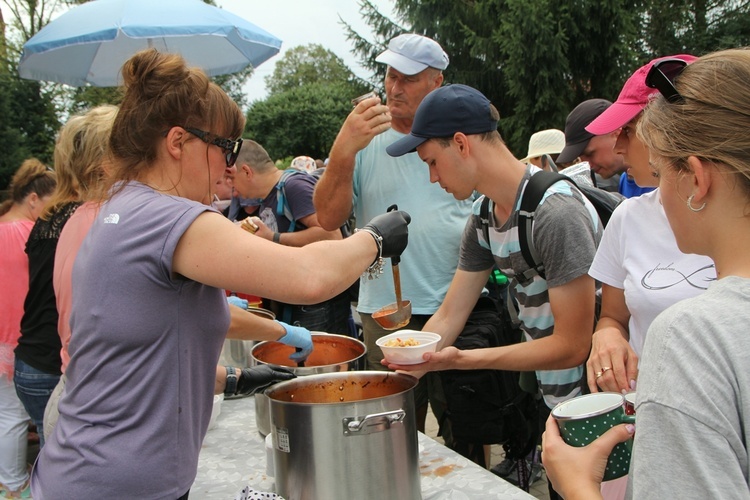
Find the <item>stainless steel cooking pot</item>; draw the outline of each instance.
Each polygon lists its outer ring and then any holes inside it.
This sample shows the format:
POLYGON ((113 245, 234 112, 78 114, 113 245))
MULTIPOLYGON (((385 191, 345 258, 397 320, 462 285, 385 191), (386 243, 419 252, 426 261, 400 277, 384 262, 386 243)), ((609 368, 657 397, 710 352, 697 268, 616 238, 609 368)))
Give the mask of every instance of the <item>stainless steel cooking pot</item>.
MULTIPOLYGON (((311 354, 305 362, 302 368, 288 357, 295 352, 295 348, 276 342, 265 342, 259 343, 252 348, 250 358, 252 365, 265 364, 287 367, 299 377, 324 373, 330 373, 350 371, 363 369, 367 350, 365 344, 358 340, 342 335, 328 334, 321 332, 312 332, 312 339, 314 348, 311 354)), ((266 437, 270 432, 270 419, 268 398, 262 393, 257 393, 255 397, 256 423, 260 434, 266 437)))
POLYGON ((265 391, 270 403, 276 493, 290 500, 306 500, 395 499, 412 500, 421 498, 417 432, 413 390, 418 380, 408 374, 374 371, 360 371, 313 375, 277 384, 265 391))

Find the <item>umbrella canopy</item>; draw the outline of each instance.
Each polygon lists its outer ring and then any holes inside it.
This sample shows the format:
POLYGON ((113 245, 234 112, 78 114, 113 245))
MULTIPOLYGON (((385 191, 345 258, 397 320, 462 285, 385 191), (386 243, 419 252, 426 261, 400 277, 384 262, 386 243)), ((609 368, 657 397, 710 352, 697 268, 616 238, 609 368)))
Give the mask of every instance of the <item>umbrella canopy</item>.
POLYGON ((190 65, 200 67, 210 76, 237 72, 251 64, 255 67, 280 52, 281 40, 251 23, 231 13, 197 0, 94 0, 75 7, 48 24, 25 44, 18 69, 22 78, 57 82, 75 86, 82 86, 88 83, 97 86, 116 86, 121 83, 120 70, 123 63, 139 50, 153 47, 162 52, 180 53, 190 65))

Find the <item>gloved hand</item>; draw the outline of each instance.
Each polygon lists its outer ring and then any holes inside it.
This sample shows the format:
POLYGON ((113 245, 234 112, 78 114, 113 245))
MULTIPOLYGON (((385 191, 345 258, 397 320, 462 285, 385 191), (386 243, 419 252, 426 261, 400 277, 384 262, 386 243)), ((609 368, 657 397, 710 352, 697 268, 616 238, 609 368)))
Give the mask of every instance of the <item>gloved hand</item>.
POLYGON ((397 210, 385 213, 375 217, 362 229, 369 229, 382 238, 382 258, 399 257, 406 247, 408 242, 408 230, 407 226, 411 220, 410 215, 404 211, 397 210))
POLYGON ((313 349, 313 344, 310 331, 305 328, 296 326, 289 325, 283 322, 277 321, 279 323, 284 327, 286 334, 278 340, 281 343, 299 348, 303 350, 290 355, 290 359, 298 363, 304 362, 311 353, 313 349))
POLYGON ((228 296, 227 299, 228 303, 235 306, 246 310, 248 307, 248 301, 244 299, 242 299, 236 296, 228 296))
POLYGON ((253 394, 262 390, 275 383, 296 378, 296 375, 288 369, 280 367, 273 367, 269 365, 259 365, 251 368, 243 368, 239 375, 237 383, 236 395, 244 395, 253 394))

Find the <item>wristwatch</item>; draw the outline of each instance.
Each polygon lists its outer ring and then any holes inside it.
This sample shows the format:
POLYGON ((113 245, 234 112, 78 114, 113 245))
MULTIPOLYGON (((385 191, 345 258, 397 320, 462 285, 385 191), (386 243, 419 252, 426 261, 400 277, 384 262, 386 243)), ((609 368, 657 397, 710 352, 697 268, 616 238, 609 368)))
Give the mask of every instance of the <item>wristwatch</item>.
POLYGON ((234 368, 230 366, 225 366, 227 374, 226 377, 225 389, 224 392, 225 396, 233 396, 236 394, 237 386, 238 379, 234 368))

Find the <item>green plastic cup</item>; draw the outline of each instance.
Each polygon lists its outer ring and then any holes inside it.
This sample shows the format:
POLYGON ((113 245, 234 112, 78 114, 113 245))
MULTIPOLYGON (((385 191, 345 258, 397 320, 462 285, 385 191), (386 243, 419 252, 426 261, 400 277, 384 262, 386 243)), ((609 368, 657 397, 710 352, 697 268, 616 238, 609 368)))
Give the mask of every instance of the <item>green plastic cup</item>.
MULTIPOLYGON (((625 397, 619 393, 603 392, 580 396, 560 403, 551 411, 558 424, 563 440, 569 445, 579 447, 586 446, 614 426, 623 423, 635 423, 635 415, 626 415, 624 407, 625 397)), ((607 481, 619 478, 627 474, 629 470, 633 439, 616 445, 609 457, 603 480, 607 481)))

